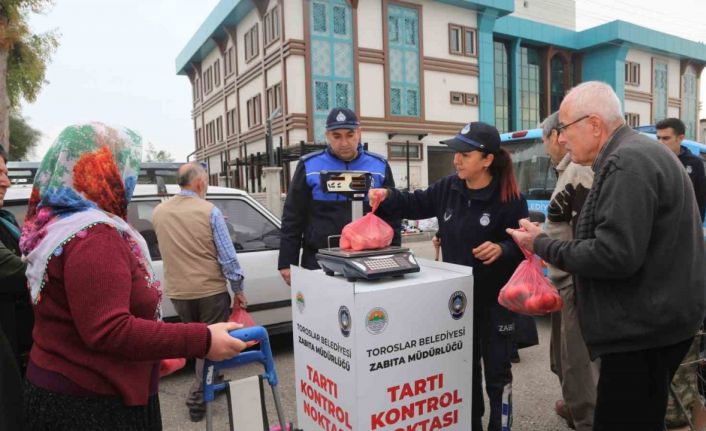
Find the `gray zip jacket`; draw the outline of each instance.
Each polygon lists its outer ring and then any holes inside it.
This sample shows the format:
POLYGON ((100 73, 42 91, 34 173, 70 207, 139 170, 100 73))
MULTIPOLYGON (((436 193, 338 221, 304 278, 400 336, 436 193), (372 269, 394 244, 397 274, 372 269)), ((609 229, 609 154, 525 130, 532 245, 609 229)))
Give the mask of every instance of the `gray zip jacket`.
MULTIPOLYGON (((576 224, 580 211, 591 188, 594 175, 590 166, 584 166, 571 162, 569 153, 556 165, 558 179, 547 210, 547 219, 543 227, 544 232, 553 239, 570 240, 575 236, 573 230, 576 224)), ((567 288, 573 284, 572 275, 550 264, 548 268, 548 275, 553 284, 559 289, 567 288)))
POLYGON ((569 241, 554 240, 542 233, 534 241, 535 252, 548 262, 576 276, 576 296, 580 325, 592 359, 608 353, 626 352, 667 346, 693 337, 703 320, 706 309, 706 295, 703 232, 692 187, 688 176, 675 155, 664 146, 634 131, 623 125, 614 134, 600 152, 593 165, 595 179, 579 218, 576 230, 576 239, 569 241))

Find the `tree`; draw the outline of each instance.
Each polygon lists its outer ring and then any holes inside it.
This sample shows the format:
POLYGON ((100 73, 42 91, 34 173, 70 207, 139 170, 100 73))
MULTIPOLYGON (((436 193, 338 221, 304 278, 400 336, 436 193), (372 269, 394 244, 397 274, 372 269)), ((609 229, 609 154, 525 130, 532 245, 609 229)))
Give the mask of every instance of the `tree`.
POLYGON ((18 107, 21 97, 31 103, 35 100, 41 87, 45 82, 46 66, 52 54, 58 45, 57 36, 54 31, 42 34, 33 34, 28 25, 28 18, 30 13, 41 13, 53 5, 53 0, 0 0, 0 144, 8 150, 10 141, 9 133, 10 126, 11 108, 18 107))
POLYGON ((145 162, 173 162, 174 160, 173 156, 168 152, 164 150, 156 150, 152 142, 148 143, 143 157, 145 162))
POLYGON ((10 113, 9 124, 10 148, 9 155, 9 160, 16 160, 27 159, 28 155, 36 146, 41 136, 41 132, 31 127, 23 116, 19 112, 13 111, 10 113))

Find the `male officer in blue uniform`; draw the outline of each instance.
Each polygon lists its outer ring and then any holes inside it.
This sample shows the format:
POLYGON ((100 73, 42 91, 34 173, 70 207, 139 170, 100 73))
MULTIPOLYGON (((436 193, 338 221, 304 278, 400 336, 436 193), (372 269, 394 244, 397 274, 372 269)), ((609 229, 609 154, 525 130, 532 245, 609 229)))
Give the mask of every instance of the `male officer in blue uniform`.
MULTIPOLYGON (((395 187, 391 169, 385 158, 377 154, 366 151, 360 142, 361 134, 360 124, 355 113, 347 108, 334 108, 329 113, 326 125, 327 148, 301 157, 292 179, 285 203, 282 218, 281 238, 278 268, 284 280, 290 284, 290 265, 300 265, 299 255, 302 248, 301 266, 308 269, 316 269, 320 268, 314 256, 318 250, 327 247, 327 240, 330 235, 340 235, 344 226, 351 222, 351 203, 345 196, 335 193, 328 193, 323 190, 320 181, 320 172, 325 170, 332 171, 366 171, 372 174, 375 188, 386 187, 391 188, 395 187)), ((392 244, 400 245, 400 221, 378 209, 377 214, 391 225, 395 233, 392 244)), ((364 205, 364 213, 371 210, 366 197, 364 205)))

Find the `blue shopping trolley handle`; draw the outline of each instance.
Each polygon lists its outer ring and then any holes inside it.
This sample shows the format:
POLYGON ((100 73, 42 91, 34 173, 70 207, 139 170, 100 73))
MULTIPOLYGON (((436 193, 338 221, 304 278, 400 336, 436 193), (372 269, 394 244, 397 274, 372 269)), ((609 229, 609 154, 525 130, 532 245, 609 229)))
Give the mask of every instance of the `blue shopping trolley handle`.
POLYGON ((205 360, 203 377, 204 383, 204 398, 206 402, 214 400, 214 391, 225 389, 226 383, 215 383, 215 378, 219 373, 220 370, 239 366, 255 362, 261 363, 265 369, 264 378, 266 378, 271 386, 276 386, 278 382, 267 331, 261 326, 256 326, 230 331, 228 334, 245 342, 255 341, 259 342, 260 349, 241 353, 232 358, 222 361, 217 361, 205 360))

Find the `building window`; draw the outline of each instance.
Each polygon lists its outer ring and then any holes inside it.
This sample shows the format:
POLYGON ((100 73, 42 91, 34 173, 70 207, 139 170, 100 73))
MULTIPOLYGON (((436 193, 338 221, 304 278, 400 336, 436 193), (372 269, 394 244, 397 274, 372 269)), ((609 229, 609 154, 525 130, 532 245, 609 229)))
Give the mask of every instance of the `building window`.
POLYGON ((280 27, 279 6, 275 6, 274 8, 267 12, 263 19, 264 24, 264 28, 265 46, 267 47, 279 38, 280 32, 280 27))
POLYGON ((419 117, 421 108, 420 91, 419 22, 417 9, 393 5, 389 5, 388 11, 389 71, 390 93, 390 114, 396 116, 419 117))
POLYGON ((204 90, 204 94, 206 94, 210 93, 213 89, 213 70, 212 66, 211 66, 206 69, 206 70, 203 75, 204 90))
POLYGON ((467 56, 472 57, 477 55, 477 30, 473 28, 453 24, 449 24, 449 50, 450 54, 467 56))
POLYGON ((259 55, 259 43, 258 28, 258 24, 255 24, 252 28, 245 33, 244 38, 245 59, 248 63, 253 59, 259 55))
POLYGON ((464 103, 464 93, 458 92, 451 92, 450 95, 450 103, 456 105, 463 105, 464 103))
POLYGON ((216 87, 220 86, 221 78, 220 63, 220 59, 216 60, 213 66, 214 70, 214 86, 216 87))
POLYGON ((227 111, 226 116, 226 130, 227 136, 233 135, 236 131, 235 124, 236 119, 235 114, 236 111, 234 107, 233 109, 227 111))
POLYGON ((261 95, 259 94, 252 98, 247 101, 247 109, 248 129, 259 125, 262 123, 261 95))
POLYGON ((640 64, 635 62, 625 61, 625 83, 630 85, 639 86, 640 84, 640 64))
POLYGON ((403 143, 387 142, 388 150, 388 160, 407 160, 407 147, 409 147, 409 160, 419 161, 423 159, 422 154, 422 143, 417 142, 403 143))
POLYGON ((473 106, 478 106, 479 104, 479 97, 477 94, 469 93, 464 93, 464 102, 466 105, 473 106))
POLYGON ((565 80, 566 76, 565 75, 566 65, 562 58, 558 55, 556 55, 551 59, 550 66, 551 79, 550 88, 551 113, 557 111, 564 97, 566 91, 565 80))
POLYGON ((636 113, 627 113, 627 111, 624 115, 625 121, 628 126, 632 127, 636 127, 640 125, 640 115, 636 113))
POLYGON ((232 46, 227 49, 224 59, 225 76, 226 76, 234 72, 234 49, 232 46))
POLYGON ((193 100, 196 101, 200 99, 200 90, 201 80, 197 77, 196 77, 193 82, 193 90, 192 92, 193 96, 193 100))
POLYGON ((195 145, 196 149, 197 149, 201 148, 200 137, 200 130, 198 127, 195 131, 194 135, 195 141, 195 145))
POLYGON ((520 91, 521 96, 520 111, 520 129, 530 129, 535 128, 540 124, 541 100, 541 57, 537 49, 530 47, 521 47, 521 58, 520 91))
MULTIPOLYGON (((310 4, 311 74, 313 109, 313 138, 315 142, 324 142, 326 118, 330 109, 334 107, 344 107, 355 111, 355 89, 354 85, 355 69, 353 62, 353 46, 352 13, 348 0, 330 0, 326 1, 312 0, 310 4)), ((281 105, 281 93, 278 97, 281 105)))
POLYGON ((697 108, 697 93, 698 89, 697 84, 697 76, 692 66, 691 65, 686 68, 684 75, 682 77, 682 95, 681 118, 686 127, 685 138, 692 140, 696 140, 697 136, 696 130, 698 109, 697 108))
MULTIPOLYGON (((279 83, 267 89, 266 102, 267 100, 267 109, 268 117, 276 110, 281 107, 281 83, 279 83)), ((283 113, 280 111, 279 116, 283 113)))
POLYGON ((217 142, 221 142, 223 139, 223 127, 222 116, 219 116, 216 120, 216 134, 217 142))
POLYGON ((508 55, 508 50, 505 42, 498 41, 494 41, 494 78, 495 120, 495 126, 502 132, 510 131, 510 83, 509 79, 510 75, 509 70, 510 65, 508 55))
POLYGON ((667 111, 668 95, 667 91, 668 81, 668 66, 666 62, 660 61, 655 59, 653 62, 653 76, 652 119, 653 124, 667 117, 667 111))

